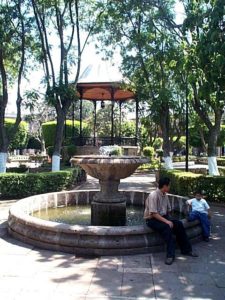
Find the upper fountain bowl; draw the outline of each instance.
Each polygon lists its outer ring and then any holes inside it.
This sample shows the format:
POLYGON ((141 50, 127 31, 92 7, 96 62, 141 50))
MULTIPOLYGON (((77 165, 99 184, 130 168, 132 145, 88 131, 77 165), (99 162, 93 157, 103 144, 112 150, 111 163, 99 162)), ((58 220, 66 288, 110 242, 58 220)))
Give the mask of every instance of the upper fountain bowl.
POLYGON ((85 170, 87 174, 102 181, 113 180, 119 180, 128 177, 133 174, 136 169, 141 165, 149 162, 149 159, 145 157, 135 156, 113 156, 91 155, 86 155, 82 156, 75 156, 71 158, 71 165, 79 165, 85 170))

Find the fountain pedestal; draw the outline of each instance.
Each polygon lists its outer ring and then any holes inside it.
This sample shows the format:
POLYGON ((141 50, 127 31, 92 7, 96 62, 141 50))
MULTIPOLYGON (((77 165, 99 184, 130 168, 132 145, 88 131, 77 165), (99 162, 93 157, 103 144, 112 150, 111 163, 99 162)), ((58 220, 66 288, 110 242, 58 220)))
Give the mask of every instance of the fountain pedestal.
POLYGON ((93 200, 91 204, 91 225, 114 226, 124 226, 126 223, 126 196, 122 193, 118 191, 118 187, 121 180, 110 180, 112 181, 104 180, 99 180, 100 187, 100 191, 94 195, 93 200))
POLYGON ((115 203, 115 202, 111 203, 107 203, 92 201, 91 206, 91 224, 99 226, 99 225, 104 226, 125 226, 126 224, 126 202, 115 203))

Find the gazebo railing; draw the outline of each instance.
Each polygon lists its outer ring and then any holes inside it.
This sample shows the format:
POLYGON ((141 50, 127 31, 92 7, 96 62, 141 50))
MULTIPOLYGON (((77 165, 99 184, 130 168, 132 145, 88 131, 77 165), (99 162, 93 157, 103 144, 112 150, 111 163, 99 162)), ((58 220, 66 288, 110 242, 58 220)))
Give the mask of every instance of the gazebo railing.
POLYGON ((114 137, 113 139, 110 137, 96 137, 98 138, 90 137, 74 137, 74 144, 78 146, 98 146, 96 147, 112 145, 114 144, 122 146, 137 146, 137 138, 133 137, 114 137))

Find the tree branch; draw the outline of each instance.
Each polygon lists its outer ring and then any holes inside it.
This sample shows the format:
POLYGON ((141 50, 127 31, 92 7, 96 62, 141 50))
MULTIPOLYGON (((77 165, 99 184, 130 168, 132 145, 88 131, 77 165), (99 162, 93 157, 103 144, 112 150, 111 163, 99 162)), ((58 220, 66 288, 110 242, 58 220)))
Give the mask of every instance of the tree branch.
POLYGON ((192 84, 192 86, 194 94, 194 102, 193 100, 192 104, 195 110, 206 125, 209 130, 211 130, 213 126, 205 109, 203 108, 199 99, 198 96, 196 84, 192 84))
POLYGON ((76 20, 76 24, 77 40, 77 45, 78 45, 77 47, 78 57, 77 70, 75 78, 75 87, 76 85, 77 84, 80 72, 81 60, 81 56, 82 52, 81 50, 80 33, 79 17, 79 13, 78 0, 75 0, 75 6, 76 20))
POLYGON ((42 52, 43 52, 44 60, 43 64, 45 67, 46 74, 47 80, 47 85, 50 86, 50 75, 48 63, 47 54, 46 50, 45 43, 41 26, 39 18, 39 13, 37 7, 35 3, 35 0, 32 0, 32 5, 36 22, 38 27, 39 34, 41 42, 42 52))
MULTIPOLYGON (((57 28, 60 40, 60 70, 59 83, 60 85, 63 84, 64 67, 65 51, 64 44, 63 27, 63 21, 62 16, 60 12, 59 8, 57 4, 57 2, 55 2, 54 8, 55 6, 55 11, 57 23, 57 28)), ((65 7, 64 9, 66 9, 66 4, 65 7)), ((66 75, 65 73, 65 77, 66 79, 66 75)))

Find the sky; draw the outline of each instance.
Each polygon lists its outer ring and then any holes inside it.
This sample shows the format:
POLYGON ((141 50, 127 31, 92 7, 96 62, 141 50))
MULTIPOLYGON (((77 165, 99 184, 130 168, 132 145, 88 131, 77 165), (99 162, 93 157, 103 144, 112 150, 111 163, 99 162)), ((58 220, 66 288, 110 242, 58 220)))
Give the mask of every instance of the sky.
MULTIPOLYGON (((81 68, 80 76, 83 72, 90 64, 100 65, 102 61, 101 55, 96 53, 96 50, 93 42, 86 46, 82 57, 81 68)), ((21 87, 22 91, 33 89, 40 90, 40 83, 43 76, 43 73, 40 69, 32 72, 28 77, 28 81, 23 81, 21 87)), ((15 103, 17 86, 15 85, 9 92, 9 100, 6 111, 6 116, 10 117, 16 115, 16 107, 15 103)), ((112 58, 114 59, 109 60, 108 67, 108 72, 113 72, 115 77, 119 76, 119 68, 121 60, 119 53, 115 53, 117 54, 112 58), (110 64, 114 65, 111 69, 110 64)), ((178 24, 181 23, 184 18, 184 12, 182 3, 178 0, 175 7, 176 17, 176 21, 178 24)), ((57 52, 55 52, 53 60, 56 65, 58 61, 58 57, 57 52)), ((30 113, 22 109, 22 114, 30 113)), ((44 93, 44 89, 42 92, 44 93)))

